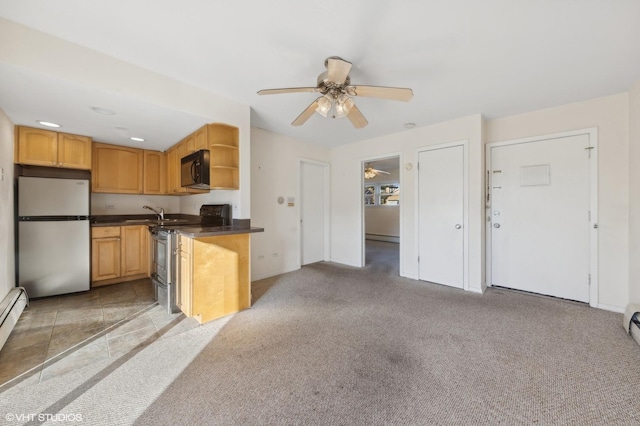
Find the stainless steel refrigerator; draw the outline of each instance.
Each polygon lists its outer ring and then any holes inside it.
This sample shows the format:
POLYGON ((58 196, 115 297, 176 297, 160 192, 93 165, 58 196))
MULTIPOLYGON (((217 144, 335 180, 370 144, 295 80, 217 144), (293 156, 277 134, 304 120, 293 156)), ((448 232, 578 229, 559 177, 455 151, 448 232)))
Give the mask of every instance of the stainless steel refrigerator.
POLYGON ((18 284, 27 290, 29 297, 41 297, 90 290, 90 219, 89 212, 90 182, 84 179, 68 179, 19 176, 17 188, 17 248, 18 284))

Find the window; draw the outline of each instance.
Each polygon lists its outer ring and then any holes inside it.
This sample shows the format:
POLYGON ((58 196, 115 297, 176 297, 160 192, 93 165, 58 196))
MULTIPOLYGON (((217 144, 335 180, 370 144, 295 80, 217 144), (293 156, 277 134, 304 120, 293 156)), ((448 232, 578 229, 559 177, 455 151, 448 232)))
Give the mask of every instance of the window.
POLYGON ((395 183, 369 183, 364 185, 364 204, 367 206, 385 205, 386 206, 399 206, 400 192, 399 184, 394 182, 395 183))

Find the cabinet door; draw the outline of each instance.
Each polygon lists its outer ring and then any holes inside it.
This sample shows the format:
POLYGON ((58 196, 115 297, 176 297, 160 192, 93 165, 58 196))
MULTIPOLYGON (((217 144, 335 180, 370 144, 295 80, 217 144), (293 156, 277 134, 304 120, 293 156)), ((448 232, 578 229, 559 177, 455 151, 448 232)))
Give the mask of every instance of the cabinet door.
POLYGON ((193 133, 185 138, 180 144, 185 146, 184 147, 185 151, 184 155, 187 155, 191 153, 195 152, 195 133, 193 133))
POLYGON ((33 128, 18 126, 17 151, 17 163, 21 164, 54 167, 58 167, 58 145, 57 132, 33 128))
POLYGON ((172 148, 166 152, 166 158, 167 194, 173 194, 177 192, 179 173, 179 165, 177 162, 177 148, 172 148))
POLYGON ((148 226, 141 225, 135 226, 125 226, 121 227, 121 277, 142 274, 148 274, 149 267, 148 244, 148 226))
POLYGON ((108 238, 98 238, 92 239, 92 281, 97 281, 116 278, 120 277, 121 269, 120 258, 121 252, 120 241, 120 237, 112 237, 108 238))
POLYGON ((179 236, 178 277, 178 286, 176 290, 177 304, 186 316, 193 316, 192 307, 193 275, 193 270, 191 250, 191 246, 192 240, 183 236, 179 236))
POLYGON ((81 136, 62 133, 58 133, 58 158, 59 166, 66 168, 90 170, 92 163, 92 146, 90 137, 81 136))
POLYGON ((157 151, 152 151, 144 150, 144 179, 143 194, 155 194, 157 195, 166 193, 165 188, 165 168, 166 170, 164 153, 157 151))
POLYGON ((139 149, 125 147, 98 143, 94 143, 93 154, 92 187, 92 192, 140 194, 143 192, 143 151, 139 149))
POLYGON ((208 149, 208 134, 207 127, 206 125, 198 129, 194 134, 194 150, 196 151, 204 149, 208 149))

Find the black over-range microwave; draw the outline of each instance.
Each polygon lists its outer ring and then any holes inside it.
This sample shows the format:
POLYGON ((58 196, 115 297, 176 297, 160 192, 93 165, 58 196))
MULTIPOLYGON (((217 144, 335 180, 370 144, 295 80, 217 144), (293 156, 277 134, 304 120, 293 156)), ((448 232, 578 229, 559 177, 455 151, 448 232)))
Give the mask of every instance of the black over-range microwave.
POLYGON ((210 189, 210 150, 200 150, 181 158, 181 186, 199 189, 210 189))

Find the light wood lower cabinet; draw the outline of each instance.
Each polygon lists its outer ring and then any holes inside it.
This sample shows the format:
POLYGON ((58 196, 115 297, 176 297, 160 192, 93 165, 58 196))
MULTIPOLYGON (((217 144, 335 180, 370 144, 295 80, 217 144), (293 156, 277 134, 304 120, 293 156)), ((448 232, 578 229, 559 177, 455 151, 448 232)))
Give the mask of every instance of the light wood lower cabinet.
POLYGON ((191 239, 180 234, 178 251, 179 277, 177 292, 179 294, 177 304, 187 316, 196 318, 201 324, 249 308, 251 303, 249 261, 250 247, 249 234, 231 235, 191 239))
POLYGON ((177 305, 183 312, 187 316, 193 316, 192 303, 192 290, 193 286, 192 282, 193 276, 193 264, 192 260, 193 240, 194 239, 179 235, 178 240, 177 264, 178 270, 178 287, 176 290, 177 305))
POLYGON ((148 225, 133 225, 129 226, 92 227, 92 286, 99 286, 142 278, 149 276, 149 246, 148 225))
POLYGON ((120 227, 101 227, 92 229, 92 282, 111 280, 120 277, 121 273, 121 248, 120 227))

